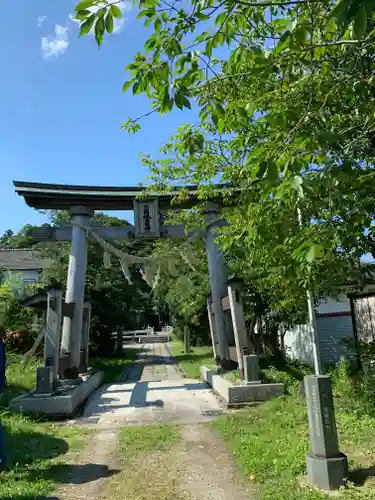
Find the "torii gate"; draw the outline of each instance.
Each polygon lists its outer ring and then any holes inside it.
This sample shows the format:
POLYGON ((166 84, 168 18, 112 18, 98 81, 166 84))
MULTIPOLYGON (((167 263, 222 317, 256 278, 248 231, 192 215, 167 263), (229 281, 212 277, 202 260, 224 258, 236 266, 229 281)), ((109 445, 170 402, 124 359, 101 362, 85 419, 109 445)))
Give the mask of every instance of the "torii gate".
MULTIPOLYGON (((85 228, 89 226, 89 222, 95 210, 135 210, 135 226, 114 227, 92 226, 99 235, 106 239, 118 239, 132 237, 141 238, 182 237, 186 234, 182 225, 163 225, 162 213, 170 209, 172 198, 176 196, 181 188, 176 188, 167 194, 147 193, 147 199, 138 197, 145 190, 137 187, 118 187, 63 185, 14 181, 15 191, 23 197, 28 206, 37 209, 63 209, 71 211, 73 224, 55 228, 44 228, 32 231, 32 237, 36 240, 72 241, 70 253, 61 342, 61 354, 69 354, 69 378, 76 378, 79 373, 85 278, 87 258, 87 240, 85 228)), ((210 324, 214 351, 222 367, 233 367, 229 347, 234 345, 234 338, 224 314, 222 306, 222 298, 228 295, 226 270, 224 257, 215 240, 216 229, 220 223, 220 205, 215 199, 204 205, 202 209, 206 225, 205 239, 211 291, 210 324)), ((182 202, 173 204, 173 208, 182 209, 190 208, 199 202, 195 186, 187 189, 188 198, 182 202)))

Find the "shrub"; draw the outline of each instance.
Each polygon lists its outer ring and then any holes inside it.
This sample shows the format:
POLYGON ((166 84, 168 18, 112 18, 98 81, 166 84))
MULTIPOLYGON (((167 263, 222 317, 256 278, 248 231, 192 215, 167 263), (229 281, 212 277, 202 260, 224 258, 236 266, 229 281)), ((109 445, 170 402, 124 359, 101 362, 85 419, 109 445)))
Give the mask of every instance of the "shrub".
POLYGON ((31 327, 32 311, 22 307, 19 301, 13 292, 13 287, 11 283, 5 282, 0 285, 0 334, 3 338, 8 348, 14 350, 24 352, 30 348, 34 340, 34 336, 31 332, 31 327))
POLYGON ((333 384, 333 390, 335 397, 335 406, 343 411, 355 413, 357 415, 374 414, 375 410, 375 373, 372 369, 365 373, 360 372, 353 375, 351 369, 349 362, 343 358, 331 372, 333 384))
POLYGON ((29 331, 23 330, 9 330, 11 331, 6 331, 3 337, 6 347, 10 350, 16 352, 24 353, 31 349, 35 339, 35 335, 30 333, 29 331))

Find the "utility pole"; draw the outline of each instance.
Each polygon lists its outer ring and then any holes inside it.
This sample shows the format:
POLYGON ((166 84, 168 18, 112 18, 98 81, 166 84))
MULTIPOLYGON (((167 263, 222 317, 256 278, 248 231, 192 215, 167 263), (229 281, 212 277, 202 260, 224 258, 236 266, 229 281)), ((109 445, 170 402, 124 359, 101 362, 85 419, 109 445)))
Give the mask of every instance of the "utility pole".
MULTIPOLYGON (((313 357, 314 369, 315 375, 321 375, 322 371, 320 355, 319 340, 319 335, 316 322, 316 317, 314 305, 314 301, 312 293, 309 287, 306 291, 309 320, 309 323, 311 328, 313 341, 313 357)), ((299 206, 297 209, 299 226, 302 231, 303 226, 302 215, 299 206)))

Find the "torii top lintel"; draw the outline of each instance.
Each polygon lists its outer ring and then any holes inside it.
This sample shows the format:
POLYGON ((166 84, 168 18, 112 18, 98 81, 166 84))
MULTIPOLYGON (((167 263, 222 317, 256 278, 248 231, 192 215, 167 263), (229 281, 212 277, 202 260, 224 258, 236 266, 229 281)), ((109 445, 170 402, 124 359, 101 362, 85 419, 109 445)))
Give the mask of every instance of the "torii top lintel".
MULTIPOLYGON (((133 210, 134 206, 134 201, 144 190, 144 188, 138 187, 121 187, 65 185, 17 181, 14 181, 15 190, 17 194, 24 197, 25 201, 30 207, 38 209, 68 209, 74 206, 84 206, 96 210, 133 210)), ((189 208, 198 202, 198 194, 196 185, 188 187, 175 187, 168 194, 148 193, 148 198, 158 197, 160 209, 167 209, 171 207, 172 198, 176 196, 182 189, 186 190, 188 194, 188 199, 180 203, 173 203, 173 208, 189 208)), ((217 188, 223 187, 219 185, 217 188)))

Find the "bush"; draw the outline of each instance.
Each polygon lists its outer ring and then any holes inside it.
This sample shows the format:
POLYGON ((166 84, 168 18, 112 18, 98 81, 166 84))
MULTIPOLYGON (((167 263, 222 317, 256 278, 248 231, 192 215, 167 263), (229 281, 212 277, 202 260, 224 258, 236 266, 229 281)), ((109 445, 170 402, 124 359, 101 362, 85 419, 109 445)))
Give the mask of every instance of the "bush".
POLYGON ((31 349, 33 345, 35 339, 35 335, 26 330, 12 330, 6 331, 3 335, 3 339, 7 349, 16 352, 24 353, 31 349))
POLYGON ((375 411, 375 373, 372 369, 366 373, 360 373, 352 374, 349 362, 343 358, 331 372, 333 387, 333 391, 335 398, 335 406, 343 411, 352 412, 359 416, 364 414, 373 415, 375 411))
POLYGON ((31 332, 32 311, 22 307, 14 292, 13 288, 14 284, 6 282, 0 285, 0 334, 3 338, 7 347, 12 350, 24 352, 31 348, 34 340, 34 336, 31 332))

